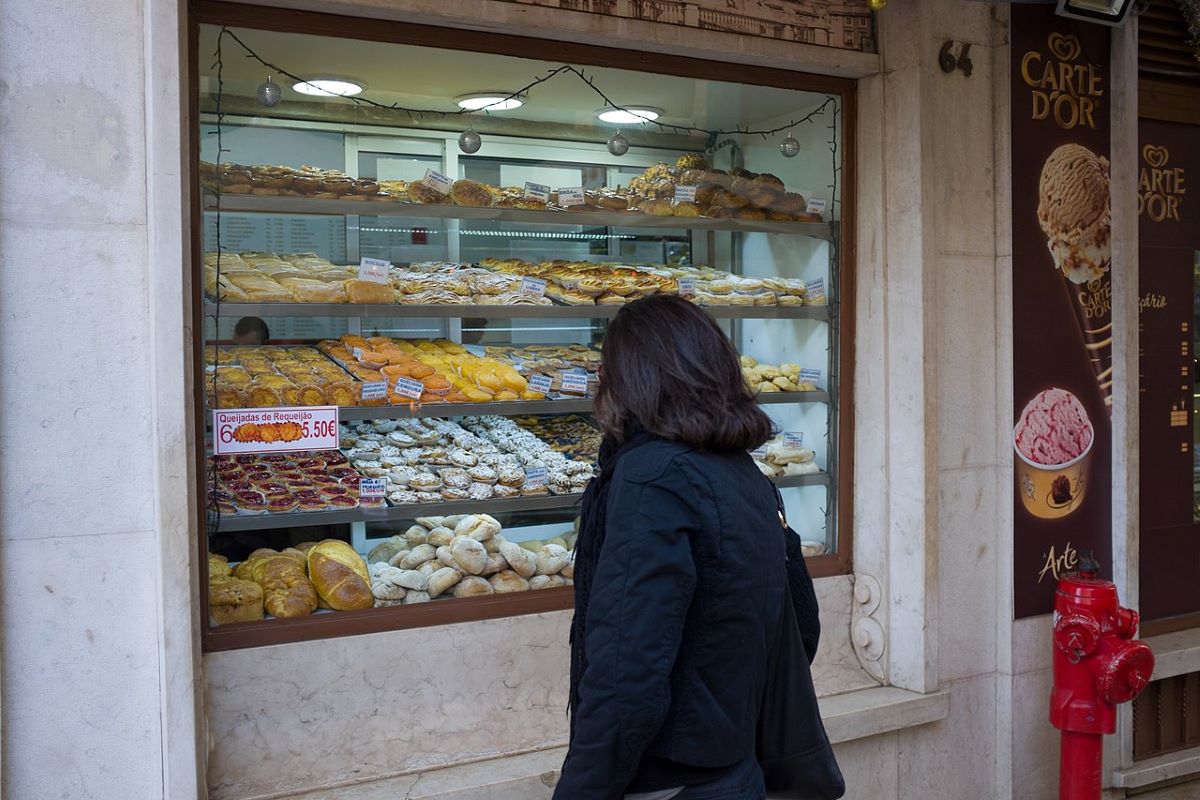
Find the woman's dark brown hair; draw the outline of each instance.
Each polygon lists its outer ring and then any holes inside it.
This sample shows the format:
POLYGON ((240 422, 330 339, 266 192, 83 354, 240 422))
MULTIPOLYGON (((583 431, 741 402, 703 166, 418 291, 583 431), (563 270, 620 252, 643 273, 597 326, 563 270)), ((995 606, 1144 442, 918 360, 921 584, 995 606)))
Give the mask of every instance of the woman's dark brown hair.
POLYGON ((743 379, 737 351, 711 317, 686 299, 660 294, 621 307, 604 338, 600 384, 595 403, 595 415, 607 433, 622 441, 630 427, 639 426, 656 436, 712 451, 751 450, 771 438, 772 422, 757 404, 743 379))

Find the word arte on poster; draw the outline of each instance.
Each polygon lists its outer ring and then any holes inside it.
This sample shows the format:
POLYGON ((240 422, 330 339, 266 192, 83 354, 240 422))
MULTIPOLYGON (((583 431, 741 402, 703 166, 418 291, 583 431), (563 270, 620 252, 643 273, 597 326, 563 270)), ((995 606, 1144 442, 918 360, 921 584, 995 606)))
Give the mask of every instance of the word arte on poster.
POLYGON ((216 455, 284 451, 325 450, 338 448, 338 408, 334 406, 315 406, 267 409, 241 409, 217 410, 213 411, 214 451, 216 455))
POLYGON ((1068 540, 1061 554, 1057 554, 1053 544, 1045 555, 1044 563, 1038 574, 1038 584, 1049 574, 1056 582, 1063 575, 1076 569, 1079 560, 1077 551, 1068 540))
POLYGON ((1147 215, 1153 222, 1180 221, 1180 207, 1182 196, 1186 194, 1185 181, 1185 170, 1181 167, 1167 168, 1170 153, 1165 146, 1145 145, 1142 150, 1143 159, 1147 166, 1143 166, 1139 175, 1138 213, 1147 215))
POLYGON ((1097 114, 1100 104, 1099 98, 1103 95, 1101 69, 1099 65, 1090 63, 1081 64, 1073 63, 1083 53, 1078 37, 1054 32, 1049 35, 1047 42, 1049 57, 1038 50, 1029 50, 1021 59, 1021 77, 1031 89, 1032 119, 1043 120, 1051 116, 1059 127, 1069 130, 1081 125, 1093 129, 1097 129, 1097 114))

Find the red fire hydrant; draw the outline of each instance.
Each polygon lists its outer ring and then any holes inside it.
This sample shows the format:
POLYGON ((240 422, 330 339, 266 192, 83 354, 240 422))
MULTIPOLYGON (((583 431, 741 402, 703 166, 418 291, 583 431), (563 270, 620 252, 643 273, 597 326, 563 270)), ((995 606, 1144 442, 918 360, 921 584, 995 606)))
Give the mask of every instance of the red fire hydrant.
POLYGON ((1097 578, 1098 566, 1087 556, 1081 562, 1079 572, 1064 576, 1057 587, 1053 633, 1054 645, 1053 686, 1050 702, 1049 721, 1061 731, 1060 772, 1060 800, 1098 800, 1101 796, 1102 738, 1116 730, 1116 704, 1132 701, 1148 683, 1154 667, 1154 654, 1144 642, 1131 640, 1138 628, 1139 613, 1120 606, 1114 583, 1097 578))

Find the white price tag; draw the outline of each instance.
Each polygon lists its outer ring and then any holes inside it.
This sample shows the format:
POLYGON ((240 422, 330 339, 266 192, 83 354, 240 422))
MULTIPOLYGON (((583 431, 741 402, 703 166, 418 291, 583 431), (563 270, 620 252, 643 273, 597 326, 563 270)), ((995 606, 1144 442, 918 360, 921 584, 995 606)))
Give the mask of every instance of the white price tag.
POLYGON ((805 282, 806 299, 810 301, 816 298, 825 298, 825 285, 822 277, 817 279, 805 282))
POLYGON ((547 394, 551 391, 552 383, 552 379, 548 376, 540 374, 536 374, 529 377, 528 382, 528 388, 532 391, 538 392, 542 394, 547 394))
POLYGON ((353 356, 356 360, 361 359, 363 351, 362 348, 354 347, 351 351, 353 356))
POLYGON ((820 385, 822 374, 822 369, 802 368, 799 374, 800 381, 811 383, 816 386, 820 385))
POLYGON ((389 282, 389 272, 391 265, 390 261, 363 257, 360 261, 358 276, 360 280, 363 280, 386 284, 389 282))
POLYGON ((447 176, 433 169, 427 169, 423 178, 422 182, 434 189, 442 194, 448 195, 453 184, 453 180, 447 176))
POLYGON ((808 198, 806 209, 806 213, 819 214, 823 214, 826 209, 826 199, 819 197, 808 198))
POLYGON ((571 188, 560 188, 557 192, 559 205, 565 207, 585 205, 585 193, 583 187, 573 187, 571 188))
POLYGON ((694 296, 696 293, 696 279, 692 278, 682 278, 678 280, 678 295, 685 297, 694 296))
POLYGON ((405 377, 397 378, 395 386, 395 393, 404 397, 412 399, 420 399, 424 391, 424 384, 419 380, 405 377))
POLYGON ((550 196, 550 186, 529 182, 524 183, 524 196, 533 199, 543 202, 549 202, 550 196))
POLYGON ((359 493, 361 498, 384 498, 386 491, 388 481, 384 478, 361 478, 359 485, 359 493))
POLYGON ((567 372, 563 374, 561 386, 561 391, 565 394, 571 394, 586 395, 588 388, 588 377, 587 373, 567 372))
POLYGON ((528 277, 522 278, 521 293, 536 297, 544 297, 546 286, 546 280, 538 278, 528 277))
POLYGON ((371 382, 363 382, 361 390, 361 400, 373 400, 386 398, 388 385, 386 381, 373 381, 371 382))
POLYGON ((804 439, 804 432, 797 432, 789 431, 784 433, 784 446, 791 448, 799 448, 803 447, 804 439))
POLYGON ((547 485, 548 481, 547 467, 538 467, 526 470, 525 475, 525 487, 530 488, 534 488, 547 485))
POLYGON ((765 444, 748 452, 755 460, 765 460, 767 453, 767 445, 765 444))
POLYGON ((230 409, 213 411, 214 451, 215 455, 338 449, 339 442, 338 406, 313 406, 309 407, 285 407, 266 409, 230 409))
POLYGON ((696 192, 697 187, 690 185, 677 185, 675 188, 674 198, 675 202, 695 202, 696 192))

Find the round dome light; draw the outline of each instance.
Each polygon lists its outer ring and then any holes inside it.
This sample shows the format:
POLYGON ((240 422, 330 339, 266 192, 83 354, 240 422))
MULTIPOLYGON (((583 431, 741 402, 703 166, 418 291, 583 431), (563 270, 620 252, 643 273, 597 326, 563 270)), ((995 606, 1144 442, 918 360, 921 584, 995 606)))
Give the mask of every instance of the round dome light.
POLYGON ((664 113, 662 108, 643 106, 629 106, 621 109, 613 108, 600 109, 596 113, 597 118, 603 122, 615 124, 641 124, 658 119, 664 113))
POLYGON ((308 80, 295 83, 292 88, 299 93, 312 96, 331 97, 348 97, 357 95, 363 91, 364 87, 359 83, 343 79, 327 78, 314 78, 308 80))
POLYGON ((471 111, 501 111, 512 110, 523 106, 525 101, 524 97, 505 91, 489 91, 469 94, 456 97, 455 101, 460 108, 471 111))

